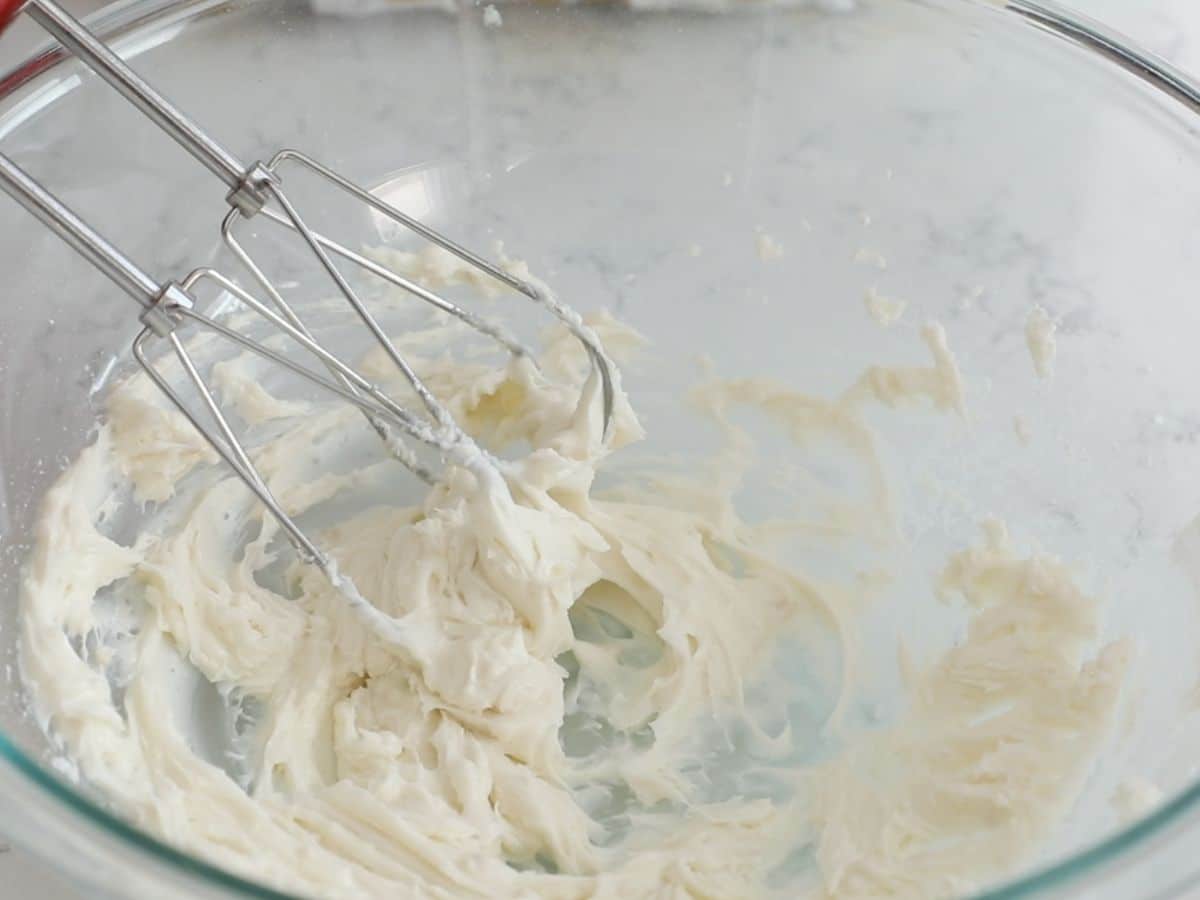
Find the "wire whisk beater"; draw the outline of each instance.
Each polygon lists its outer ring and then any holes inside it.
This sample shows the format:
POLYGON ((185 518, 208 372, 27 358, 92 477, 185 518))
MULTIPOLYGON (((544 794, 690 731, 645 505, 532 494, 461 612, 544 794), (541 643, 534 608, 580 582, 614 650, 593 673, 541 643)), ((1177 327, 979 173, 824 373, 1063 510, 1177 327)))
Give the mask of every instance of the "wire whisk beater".
POLYGON ((142 79, 119 56, 53 0, 0 0, 0 31, 20 12, 27 14, 224 183, 229 209, 220 225, 221 238, 249 275, 250 290, 232 277, 210 267, 197 268, 178 280, 155 280, 9 158, 0 153, 0 186, 140 305, 143 328, 133 341, 133 354, 148 375, 276 519, 302 559, 319 567, 372 627, 395 639, 395 621, 366 602, 317 544, 281 506, 254 463, 180 335, 185 327, 201 328, 283 368, 361 410, 389 453, 419 478, 431 484, 437 477, 414 452, 413 443, 431 446, 445 462, 481 469, 494 467, 494 461, 457 422, 404 357, 341 267, 366 273, 400 289, 461 322, 513 355, 533 358, 530 351, 500 323, 466 309, 430 288, 312 228, 284 186, 293 173, 309 176, 324 187, 453 254, 464 263, 549 312, 582 342, 599 383, 601 429, 606 433, 613 417, 615 374, 596 338, 576 313, 539 284, 531 283, 459 244, 298 150, 284 148, 265 160, 246 165, 142 79), (316 261, 332 292, 341 298, 412 389, 419 408, 408 408, 318 341, 265 266, 238 236, 242 225, 250 219, 266 220, 291 232, 316 261), (208 283, 233 296, 303 350, 308 365, 200 311, 196 298, 199 288, 208 283), (150 344, 165 340, 199 402, 199 413, 151 360, 150 344))

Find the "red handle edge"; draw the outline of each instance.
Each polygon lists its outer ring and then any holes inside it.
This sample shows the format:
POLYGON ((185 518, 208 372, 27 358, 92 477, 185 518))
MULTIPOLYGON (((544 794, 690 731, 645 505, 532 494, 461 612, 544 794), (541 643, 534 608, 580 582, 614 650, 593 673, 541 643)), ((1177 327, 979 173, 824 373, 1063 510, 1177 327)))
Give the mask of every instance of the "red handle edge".
POLYGON ((21 10, 27 0, 0 0, 0 33, 3 33, 21 10))

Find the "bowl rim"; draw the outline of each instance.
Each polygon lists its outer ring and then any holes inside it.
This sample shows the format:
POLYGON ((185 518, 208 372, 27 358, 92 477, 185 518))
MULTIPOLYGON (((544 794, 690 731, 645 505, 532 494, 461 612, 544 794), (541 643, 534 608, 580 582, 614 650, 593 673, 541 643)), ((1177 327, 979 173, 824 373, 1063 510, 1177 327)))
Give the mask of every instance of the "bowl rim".
MULTIPOLYGON (((1015 18, 1057 40, 1073 46, 1119 68, 1184 107, 1186 111, 1200 116, 1200 82, 1157 56, 1140 48, 1124 34, 1050 0, 907 0, 918 5, 974 7, 1011 19, 1015 18)), ((192 855, 138 828, 80 791, 17 746, 0 729, 0 762, 30 782, 47 797, 128 845, 136 853, 147 853, 183 874, 201 879, 206 885, 257 900, 300 900, 296 895, 274 889, 192 855)), ((1030 870, 1002 884, 972 895, 975 900, 1016 900, 1075 883, 1090 875, 1094 881, 1102 872, 1175 837, 1170 833, 1200 811, 1200 783, 1198 779, 1147 815, 1066 856, 1030 870)), ((268 0, 117 0, 84 17, 91 29, 111 43, 150 28, 159 29, 254 5, 268 0)), ((9 99, 23 87, 72 57, 52 40, 0 75, 0 104, 9 99)), ((8 839, 54 866, 56 861, 19 835, 6 833, 8 839)), ((1189 871, 1200 872, 1199 858, 1189 871)))

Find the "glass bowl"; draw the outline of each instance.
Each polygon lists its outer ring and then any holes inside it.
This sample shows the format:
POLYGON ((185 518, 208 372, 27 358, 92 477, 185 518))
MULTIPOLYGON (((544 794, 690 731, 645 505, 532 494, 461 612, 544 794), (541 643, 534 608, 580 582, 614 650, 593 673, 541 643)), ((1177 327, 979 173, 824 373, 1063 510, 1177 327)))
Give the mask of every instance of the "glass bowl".
MULTIPOLYGON (((951 642, 962 616, 934 602, 929 579, 948 548, 969 542, 983 513, 1002 515, 1023 538, 1069 561, 1105 607, 1105 636, 1131 636, 1139 648, 1117 726, 1056 838, 988 898, 1087 892, 1087 897, 1162 897, 1200 874, 1193 852, 1200 745, 1198 568, 1191 524, 1200 508, 1200 397, 1196 388, 1195 242, 1200 234, 1200 165, 1195 94, 1188 80, 1094 26, 1051 7, 953 0, 868 0, 844 11, 736 3, 726 8, 504 5, 502 27, 488 27, 478 6, 455 11, 400 3, 353 11, 354 4, 188 0, 118 4, 94 16, 91 24, 180 106, 247 157, 294 143, 437 226, 476 241, 501 237, 584 309, 611 307, 654 341, 654 362, 630 371, 629 387, 648 417, 654 450, 684 441, 663 428, 703 353, 726 375, 767 375, 814 390, 831 390, 877 359, 920 359, 919 323, 943 323, 964 376, 969 414, 959 428, 917 414, 875 423, 904 476, 904 531, 912 553, 873 621, 874 634, 902 634, 919 648, 951 642), (1036 303, 1058 321, 1056 374, 1037 379, 1026 350, 1026 319, 1036 303), (1130 778, 1155 784, 1163 800, 1130 822, 1113 811, 1112 793, 1130 778), (893 328, 877 328, 862 309, 866 290, 904 298, 909 310, 893 328)), ((104 386, 126 363, 134 310, 12 204, 0 204, 6 296, 0 319, 0 524, 3 540, 1 833, 99 894, 134 897, 283 897, 188 856, 129 826, 85 785, 76 784, 30 715, 18 671, 18 590, 40 495, 89 438, 104 386)), ((0 80, 0 146, 164 278, 217 258, 222 190, 77 63, 44 49, 0 80)))

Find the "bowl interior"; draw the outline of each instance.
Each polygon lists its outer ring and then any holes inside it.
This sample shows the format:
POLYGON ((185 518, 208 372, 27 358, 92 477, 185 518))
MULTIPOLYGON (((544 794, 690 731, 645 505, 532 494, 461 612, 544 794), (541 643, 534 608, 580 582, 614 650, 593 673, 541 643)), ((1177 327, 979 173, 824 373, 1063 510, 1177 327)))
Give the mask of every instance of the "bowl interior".
MULTIPOLYGON (((649 430, 644 456, 707 454, 719 437, 680 412, 680 397, 698 378, 701 355, 724 377, 764 376, 830 399, 873 364, 924 365, 923 324, 941 322, 966 384, 964 419, 912 408, 869 415, 887 456, 905 552, 889 562, 894 577, 864 617, 867 651, 860 702, 883 724, 905 707, 895 658, 898 637, 920 658, 961 638, 963 611, 939 602, 932 584, 948 553, 972 542, 985 515, 1003 518, 1019 542, 1065 559, 1105 610, 1101 638, 1132 636, 1139 650, 1117 725, 1082 794, 1053 841, 1029 866, 1066 860, 1125 825, 1111 797, 1131 777, 1151 781, 1169 797, 1190 785, 1199 741, 1195 515, 1200 507, 1200 404, 1193 377, 1200 308, 1192 301, 1200 180, 1193 122, 1148 87, 996 10, 969 2, 879 2, 842 14, 778 8, 640 11, 604 6, 503 6, 501 28, 485 27, 481 10, 394 9, 369 17, 331 15, 302 3, 178 4, 121 33, 115 43, 164 93, 249 160, 295 145, 375 189, 398 206, 477 247, 502 241, 582 310, 608 308, 651 339, 653 352, 629 367, 626 382, 649 430), (1037 378, 1026 343, 1026 322, 1035 304, 1059 322, 1054 377, 1037 378), (886 329, 869 317, 863 299, 870 292, 906 301, 904 317, 886 329)), ((47 766, 55 756, 29 715, 17 668, 17 591, 40 495, 89 437, 106 383, 126 368, 135 308, 12 205, 0 205, 7 298, 0 315, 0 444, 2 723, 8 741, 47 766)), ((92 76, 67 61, 12 92, 0 111, 1 145, 154 273, 175 278, 198 264, 230 264, 217 239, 224 190, 92 76)), ((741 501, 751 517, 783 515, 802 500, 772 480, 795 449, 769 430, 741 501)), ((527 312, 514 301, 504 314, 532 329, 527 312)), ((819 566, 822 555, 796 545, 797 560, 819 566)), ((354 223, 369 238, 376 223, 368 216, 354 223)))

